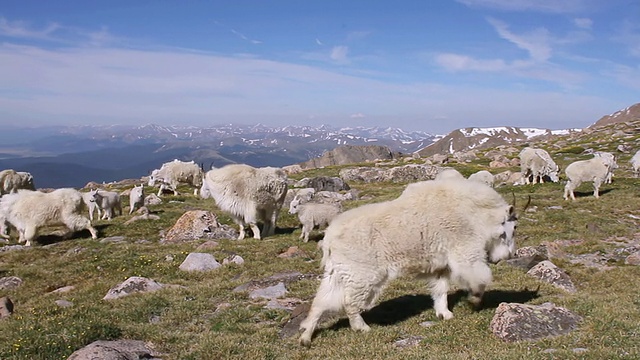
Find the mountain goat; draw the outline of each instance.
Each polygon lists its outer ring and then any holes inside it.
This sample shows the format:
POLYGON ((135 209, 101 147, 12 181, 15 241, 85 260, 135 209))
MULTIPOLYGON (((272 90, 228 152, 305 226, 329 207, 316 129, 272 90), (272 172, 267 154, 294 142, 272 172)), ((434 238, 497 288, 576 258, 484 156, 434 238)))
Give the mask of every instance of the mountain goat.
POLYGON ((548 153, 548 152, 542 149, 527 147, 522 150, 519 154, 523 184, 531 184, 530 177, 532 177, 532 183, 536 184, 539 178, 540 183, 544 183, 544 177, 547 175, 552 182, 559 182, 559 168, 548 153))
POLYGON ((640 150, 638 150, 631 159, 630 162, 632 166, 632 170, 635 177, 638 177, 640 173, 640 150))
POLYGON ((33 181, 33 177, 30 173, 26 172, 17 172, 12 169, 7 169, 0 171, 0 195, 18 192, 16 191, 20 189, 35 190, 34 182, 33 181))
POLYGON ((136 186, 132 189, 131 190, 129 194, 129 201, 130 207, 129 214, 132 214, 135 210, 136 208, 140 208, 145 205, 144 204, 145 197, 143 185, 141 184, 140 186, 136 186))
POLYGON ((177 187, 179 183, 186 183, 194 187, 194 195, 197 195, 199 189, 202 185, 202 181, 204 173, 200 166, 193 162, 184 162, 176 159, 168 163, 164 163, 160 169, 153 170, 149 177, 148 186, 154 186, 156 181, 160 181, 161 183, 157 196, 161 196, 163 190, 168 189, 174 192, 174 195, 178 195, 177 187))
POLYGON ((232 164, 210 170, 205 175, 199 195, 203 198, 213 198, 220 209, 230 214, 234 221, 239 227, 239 240, 245 238, 245 229, 247 225, 252 229, 254 239, 260 239, 274 234, 277 218, 286 196, 287 190, 287 175, 279 168, 270 167, 256 168, 243 164, 232 164), (264 225, 261 233, 258 226, 258 222, 262 222, 264 225))
POLYGON ((301 198, 295 197, 293 201, 291 202, 289 212, 291 214, 298 214, 298 218, 302 225, 302 232, 300 237, 304 242, 308 242, 310 234, 314 227, 319 226, 317 227, 328 225, 341 211, 340 203, 331 204, 319 203, 313 203, 311 202, 301 203, 301 198))
POLYGON ((489 172, 490 171, 485 170, 481 170, 477 172, 472 174, 468 177, 468 180, 474 181, 478 182, 483 183, 491 187, 495 186, 494 185, 494 175, 489 172))
MULTIPOLYGON (((102 210, 102 220, 110 220, 116 215, 116 211, 120 215, 122 215, 122 209, 120 195, 116 192, 96 189, 89 192, 98 208, 102 210)), ((90 209, 90 215, 92 215, 92 211, 90 209)), ((98 211, 98 215, 100 216, 100 211, 98 211)))
POLYGON ((612 182, 613 175, 613 170, 618 168, 618 167, 615 156, 611 153, 607 152, 596 151, 595 153, 594 151, 594 156, 603 158, 608 167, 608 172, 606 177, 604 183, 609 184, 613 183, 612 182))
POLYGON ((567 166, 565 172, 568 178, 568 183, 565 185, 563 198, 566 200, 570 199, 575 200, 574 190, 583 182, 593 181, 594 190, 593 196, 599 199, 599 188, 601 184, 605 182, 610 170, 610 164, 608 160, 602 157, 594 156, 593 158, 586 160, 576 161, 567 166))
POLYGON ((428 281, 437 317, 450 320, 453 316, 447 305, 447 294, 451 282, 469 291, 469 302, 479 305, 486 287, 493 278, 488 263, 509 258, 515 252, 514 235, 516 224, 515 210, 493 189, 483 184, 463 179, 446 181, 426 181, 410 184, 397 199, 375 204, 369 204, 347 211, 335 217, 327 229, 322 243, 324 274, 308 315, 300 326, 301 332, 300 345, 310 346, 312 335, 322 314, 326 311, 345 311, 352 329, 363 331, 370 330, 359 313, 373 307, 388 282, 403 275, 414 276, 428 281))
POLYGON ((19 190, 15 193, 4 195, 0 200, 0 236, 7 237, 7 225, 12 225, 18 230, 20 243, 25 242, 25 246, 30 246, 32 241, 38 236, 38 232, 43 226, 58 225, 65 225, 70 231, 89 230, 93 239, 97 239, 97 233, 88 218, 82 215, 85 206, 82 195, 79 191, 69 188, 61 188, 48 193, 28 190, 19 190))

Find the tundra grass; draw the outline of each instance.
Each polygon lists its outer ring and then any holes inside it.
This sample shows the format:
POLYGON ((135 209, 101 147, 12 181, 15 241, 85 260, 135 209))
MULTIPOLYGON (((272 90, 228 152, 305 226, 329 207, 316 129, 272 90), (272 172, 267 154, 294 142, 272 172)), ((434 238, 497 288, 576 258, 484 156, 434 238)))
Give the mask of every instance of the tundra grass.
MULTIPOLYGON (((289 317, 288 311, 263 308, 266 302, 250 299, 246 293, 232 291, 237 285, 286 271, 320 274, 317 242, 302 243, 298 238, 300 232, 295 216, 281 212, 276 236, 260 240, 221 240, 218 247, 208 251, 220 261, 231 254, 238 254, 246 260, 243 265, 228 265, 210 272, 193 274, 178 270, 179 264, 205 240, 169 245, 159 243, 159 233, 169 228, 187 209, 205 209, 218 212, 212 202, 186 196, 164 196, 165 203, 150 207, 162 219, 140 221, 125 225, 128 215, 115 217, 112 221, 95 221, 100 233, 99 241, 91 240, 85 232, 72 239, 52 241, 23 250, 0 252, 0 277, 16 275, 25 281, 18 289, 0 290, 0 296, 9 296, 15 304, 15 314, 0 321, 0 359, 65 359, 74 351, 96 340, 135 339, 152 343, 165 359, 580 359, 630 359, 640 357, 640 300, 638 289, 640 267, 618 264, 611 270, 599 270, 564 261, 557 262, 570 274, 579 291, 569 294, 527 276, 523 270, 501 264, 492 265, 494 281, 485 296, 483 309, 475 311, 468 306, 462 293, 452 288, 449 299, 455 317, 448 321, 437 320, 423 282, 411 279, 398 279, 389 285, 378 305, 363 315, 372 328, 369 333, 353 333, 344 318, 335 318, 322 323, 317 331, 310 349, 299 347, 296 336, 282 339, 279 332, 289 317), (551 302, 569 309, 583 318, 579 329, 567 335, 534 342, 505 343, 492 335, 488 327, 499 302, 539 304, 551 302), (107 301, 102 299, 109 289, 131 276, 144 276, 162 283, 181 286, 107 301), (309 256, 287 259, 276 256, 291 246, 299 246, 309 256), (394 341, 418 335, 423 339, 415 347, 397 348, 394 341), (125 236, 125 242, 101 243, 100 239, 111 236, 125 236), (61 286, 75 286, 74 290, 63 294, 50 293, 61 286), (73 303, 72 307, 58 307, 53 301, 64 299, 73 303), (427 320, 434 323, 429 328, 419 325, 427 320)), ((521 213, 516 238, 519 247, 561 240, 582 240, 565 250, 577 254, 610 250, 612 245, 603 241, 614 236, 632 238, 637 235, 640 213, 640 180, 616 176, 613 184, 602 186, 600 199, 592 199, 590 183, 577 188, 577 202, 562 200, 563 183, 498 188, 508 202, 515 196, 519 210, 531 198, 528 210, 521 213)), ((392 199, 398 196, 406 185, 389 183, 379 184, 350 183, 363 197, 349 206, 392 199)), ((311 300, 319 281, 306 279, 288 285, 287 297, 311 300)), ((220 214, 220 222, 233 225, 228 217, 220 214)), ((315 231, 311 238, 318 240, 321 234, 315 231)))

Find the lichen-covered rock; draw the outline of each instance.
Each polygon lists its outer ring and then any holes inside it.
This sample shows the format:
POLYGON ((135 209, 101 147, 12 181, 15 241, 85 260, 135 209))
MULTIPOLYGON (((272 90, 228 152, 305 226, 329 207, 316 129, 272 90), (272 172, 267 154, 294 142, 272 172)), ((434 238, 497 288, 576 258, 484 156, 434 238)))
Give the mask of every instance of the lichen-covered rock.
POLYGON ((209 211, 199 210, 192 210, 186 212, 176 221, 175 225, 166 232, 159 242, 164 243, 174 243, 199 239, 235 239, 239 236, 237 230, 227 225, 221 225, 218 221, 216 215, 209 211))
POLYGON ((550 261, 546 260, 541 262, 540 262, 529 270, 527 274, 539 279, 561 289, 574 294, 577 291, 574 284, 565 272, 550 261))
POLYGON ((142 277, 133 276, 129 278, 122 283, 110 289, 103 299, 108 300, 120 298, 134 293, 147 292, 157 291, 165 286, 153 280, 142 277))
POLYGON ((145 359, 152 360, 160 360, 159 354, 155 352, 151 345, 142 341, 130 340, 104 341, 100 340, 92 343, 74 352, 67 360, 133 360, 145 359))
POLYGON ((495 314, 490 323, 490 329, 493 334, 504 341, 511 342, 526 340, 527 341, 536 340, 548 337, 563 335, 575 330, 582 318, 563 307, 558 307, 551 303, 547 303, 540 305, 534 305, 514 303, 501 303, 496 310, 495 314))
POLYGON ((0 278, 0 290, 9 290, 18 288, 23 282, 23 280, 18 277, 14 276, 8 276, 10 277, 6 277, 0 278))

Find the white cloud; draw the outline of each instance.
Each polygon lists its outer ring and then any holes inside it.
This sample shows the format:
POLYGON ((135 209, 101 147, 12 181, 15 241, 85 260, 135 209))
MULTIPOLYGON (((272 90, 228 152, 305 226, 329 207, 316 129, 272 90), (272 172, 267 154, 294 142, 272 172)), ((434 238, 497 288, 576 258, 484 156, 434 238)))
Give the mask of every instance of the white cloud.
POLYGON ((0 17, 0 35, 9 37, 20 38, 43 39, 51 39, 51 35, 58 30, 62 28, 58 23, 51 23, 44 28, 45 29, 37 30, 31 29, 27 23, 20 21, 10 21, 3 17, 0 17))
POLYGON ((365 118, 365 115, 361 113, 355 113, 349 116, 351 117, 349 118, 354 119, 360 119, 365 118))
POLYGON ((449 53, 436 54, 435 60, 437 64, 449 71, 478 71, 497 72, 506 70, 508 66, 504 61, 499 59, 491 60, 481 60, 472 58, 468 56, 449 53))
POLYGON ((573 21, 575 26, 582 29, 591 29, 593 24, 593 22, 591 19, 587 18, 575 18, 573 21))
POLYGON ((471 7, 481 7, 509 11, 534 11, 552 13, 571 13, 580 11, 589 7, 589 0, 456 0, 459 2, 471 7))
POLYGON ((348 51, 349 50, 347 46, 334 46, 331 51, 331 53, 330 58, 335 61, 341 62, 345 62, 349 59, 347 59, 348 51))
POLYGON ((541 62, 547 61, 551 56, 551 48, 549 45, 550 36, 548 30, 544 28, 538 28, 531 32, 519 35, 509 31, 508 25, 503 22, 492 18, 487 18, 488 21, 494 28, 502 38, 511 42, 520 48, 527 51, 533 60, 541 62))
POLYGON ((315 40, 316 44, 321 46, 324 45, 317 37, 315 40))
POLYGON ((628 53, 636 57, 640 57, 640 27, 637 23, 633 22, 627 20, 622 22, 619 32, 613 39, 627 46, 628 53))

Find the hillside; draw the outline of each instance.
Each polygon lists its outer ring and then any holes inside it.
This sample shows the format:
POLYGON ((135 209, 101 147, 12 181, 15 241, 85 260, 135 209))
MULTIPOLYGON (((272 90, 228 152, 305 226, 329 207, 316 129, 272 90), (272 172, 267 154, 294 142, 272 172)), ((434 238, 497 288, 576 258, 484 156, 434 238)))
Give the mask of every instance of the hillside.
MULTIPOLYGON (((229 216, 219 212, 212 201, 195 198, 185 187, 181 196, 163 196, 163 203, 149 206, 150 213, 160 218, 124 224, 133 217, 126 213, 109 221, 95 221, 100 237, 95 241, 82 232, 69 239, 47 236, 34 247, 25 249, 15 245, 15 238, 0 247, 0 297, 9 297, 14 303, 14 314, 0 320, 0 359, 63 359, 95 340, 134 339, 150 344, 161 359, 425 359, 538 359, 557 358, 604 359, 631 359, 640 357, 637 333, 640 320, 636 283, 640 273, 640 262, 633 263, 633 254, 640 255, 640 179, 631 177, 628 160, 640 146, 640 122, 618 123, 530 142, 545 148, 563 169, 573 161, 590 157, 590 151, 610 151, 617 155, 620 168, 615 171, 614 183, 602 185, 600 199, 593 199, 591 183, 578 187, 576 202, 562 200, 563 182, 496 188, 509 201, 515 196, 519 213, 516 246, 546 249, 550 260, 564 271, 577 290, 569 292, 528 275, 525 269, 503 263, 491 266, 494 279, 478 312, 467 306, 465 292, 452 289, 448 299, 455 318, 445 321, 437 319, 423 281, 409 278, 396 279, 383 293, 376 306, 363 315, 372 328, 367 334, 352 332, 345 317, 324 319, 310 349, 303 349, 297 344, 295 327, 286 326, 299 319, 300 304, 308 303, 317 290, 321 255, 316 242, 323 236, 315 231, 309 243, 301 242, 297 217, 281 210, 276 235, 262 240, 216 240, 214 244, 204 239, 173 243, 160 243, 161 236, 187 211, 197 209, 213 211, 224 225, 234 226, 229 216), (497 308, 502 302, 535 305, 554 303, 581 317, 576 330, 561 336, 534 341, 504 342, 488 330, 497 308), (111 300, 102 300, 109 290, 131 276, 142 276, 173 287, 111 300), (202 274, 179 270, 180 264, 193 252, 211 254, 219 261, 238 255, 244 259, 244 264, 229 264, 202 274), (233 289, 274 285, 283 282, 287 294, 271 302, 233 289), (522 207, 531 198, 528 209, 522 207)), ((396 198, 407 185, 403 182, 349 182, 358 199, 343 202, 345 209, 396 198)), ((507 169, 517 171, 519 167, 489 168, 488 154, 501 148, 481 148, 475 161, 447 164, 467 175, 484 168, 494 173, 507 169)), ((347 165, 306 170, 290 177, 294 180, 316 176, 337 176, 347 165)), ((111 186, 117 191, 129 189, 133 184, 124 183, 111 186)), ((408 164, 421 164, 425 159, 403 159, 408 164)), ((380 168, 399 166, 393 159, 380 168)), ((146 187, 147 195, 156 189, 146 187)))
POLYGON ((597 121, 593 124, 588 127, 590 128, 595 128, 615 123, 622 123, 634 121, 640 119, 640 102, 624 109, 617 111, 612 114, 604 116, 597 121))

